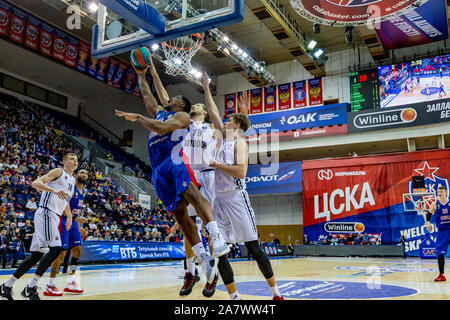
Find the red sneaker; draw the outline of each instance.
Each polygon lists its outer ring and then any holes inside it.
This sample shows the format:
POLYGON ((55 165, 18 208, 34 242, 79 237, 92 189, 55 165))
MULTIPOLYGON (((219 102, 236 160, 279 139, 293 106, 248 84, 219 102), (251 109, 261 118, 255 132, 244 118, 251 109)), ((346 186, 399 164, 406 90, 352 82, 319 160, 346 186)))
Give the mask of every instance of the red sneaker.
POLYGON ((274 295, 273 300, 285 300, 283 296, 275 296, 274 295))
POLYGON ((76 293, 80 294, 84 292, 84 290, 80 288, 79 287, 75 281, 74 281, 70 283, 67 283, 65 289, 64 287, 64 292, 76 293))
POLYGON ((45 291, 42 293, 46 296, 62 296, 63 294, 64 293, 60 291, 55 287, 57 286, 51 286, 47 285, 45 291))
POLYGON ((433 280, 436 282, 446 281, 446 278, 443 274, 439 274, 439 276, 433 280))

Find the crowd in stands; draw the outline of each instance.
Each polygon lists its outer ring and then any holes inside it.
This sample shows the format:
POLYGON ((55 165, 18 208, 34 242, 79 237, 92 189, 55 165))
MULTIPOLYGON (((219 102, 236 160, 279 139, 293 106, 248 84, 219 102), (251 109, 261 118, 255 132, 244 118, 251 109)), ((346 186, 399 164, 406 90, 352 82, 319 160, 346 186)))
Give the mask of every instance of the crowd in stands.
MULTIPOLYGON (((321 235, 319 238, 319 244, 330 245, 377 245, 381 244, 381 236, 378 234, 372 234, 364 233, 352 234, 354 233, 346 234, 342 233, 336 234, 329 233, 327 236, 321 235)), ((309 244, 309 242, 307 243, 304 244, 309 244)))
MULTIPOLYGON (((79 168, 88 169, 89 179, 85 186, 88 191, 85 200, 84 216, 88 221, 80 227, 84 240, 145 241, 182 241, 181 231, 177 231, 172 235, 169 230, 175 223, 174 219, 164 208, 161 202, 152 210, 141 207, 138 202, 121 187, 116 184, 95 167, 94 163, 81 158, 82 150, 74 147, 70 140, 60 133, 62 122, 58 117, 60 113, 29 103, 25 104, 13 97, 1 94, 0 101, 0 230, 5 229, 10 243, 23 243, 27 251, 32 239, 34 213, 38 207, 40 193, 30 186, 33 180, 54 168, 61 167, 63 155, 68 152, 77 153, 79 160, 79 168)), ((64 114, 61 118, 68 117, 64 114)))

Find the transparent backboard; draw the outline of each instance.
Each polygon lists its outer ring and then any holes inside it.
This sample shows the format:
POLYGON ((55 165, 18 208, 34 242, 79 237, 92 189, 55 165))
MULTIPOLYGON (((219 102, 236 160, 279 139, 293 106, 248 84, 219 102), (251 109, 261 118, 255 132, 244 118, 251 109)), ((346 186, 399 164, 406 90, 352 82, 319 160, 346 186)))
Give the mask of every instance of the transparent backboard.
POLYGON ((437 197, 436 197, 435 193, 431 192, 426 192, 424 193, 411 193, 403 194, 403 206, 405 212, 416 212, 420 214, 423 213, 428 212, 432 204, 436 202, 437 197))
POLYGON ((203 32, 210 29, 217 28, 242 21, 244 14, 244 5, 243 0, 98 0, 99 6, 97 13, 97 24, 93 27, 92 54, 98 58, 117 54, 128 51, 141 46, 151 47, 153 44, 196 33, 203 32))

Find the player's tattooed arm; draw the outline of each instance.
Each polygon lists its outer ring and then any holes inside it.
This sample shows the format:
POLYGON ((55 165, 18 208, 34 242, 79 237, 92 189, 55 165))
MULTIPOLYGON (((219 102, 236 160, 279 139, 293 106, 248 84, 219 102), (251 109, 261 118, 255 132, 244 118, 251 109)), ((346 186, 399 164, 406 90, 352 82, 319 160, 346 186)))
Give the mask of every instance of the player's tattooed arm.
POLYGON ((209 80, 208 75, 205 71, 203 78, 203 87, 205 94, 205 99, 207 110, 209 114, 210 118, 213 122, 215 128, 224 134, 224 126, 218 109, 216 104, 215 103, 210 90, 209 85, 209 80))
POLYGON ((125 118, 126 120, 134 122, 137 121, 142 125, 148 129, 158 134, 163 135, 174 131, 179 129, 183 129, 187 128, 190 124, 190 119, 189 115, 185 112, 178 112, 170 119, 166 121, 162 121, 151 119, 139 114, 135 113, 126 113, 118 110, 114 110, 117 116, 125 118))
POLYGON ((151 76, 152 76, 154 85, 159 99, 163 106, 167 106, 169 103, 170 98, 162 83, 155 67, 153 63, 152 58, 153 57, 149 56, 150 64, 149 64, 151 76))
POLYGON ((229 165, 213 160, 210 164, 211 167, 216 168, 222 171, 226 174, 240 179, 245 179, 247 173, 248 165, 248 147, 246 143, 243 139, 238 139, 235 145, 235 165, 229 165))
POLYGON ((44 191, 57 194, 61 199, 65 199, 66 195, 64 191, 60 190, 56 190, 45 184, 52 181, 53 181, 57 179, 61 176, 63 170, 59 168, 55 168, 43 176, 40 177, 33 181, 31 184, 32 187, 40 191, 44 191))

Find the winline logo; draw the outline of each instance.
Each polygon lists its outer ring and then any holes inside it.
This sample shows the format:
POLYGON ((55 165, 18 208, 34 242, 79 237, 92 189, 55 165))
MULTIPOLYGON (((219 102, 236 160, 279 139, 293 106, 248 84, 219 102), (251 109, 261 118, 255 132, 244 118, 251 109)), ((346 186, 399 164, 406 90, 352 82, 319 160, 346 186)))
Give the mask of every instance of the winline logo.
POLYGON ((360 128, 367 128, 387 126, 405 124, 413 122, 417 119, 417 113, 415 109, 409 108, 402 108, 400 109, 390 110, 386 110, 375 112, 361 114, 356 116, 353 121, 355 127, 360 128))

